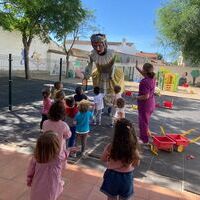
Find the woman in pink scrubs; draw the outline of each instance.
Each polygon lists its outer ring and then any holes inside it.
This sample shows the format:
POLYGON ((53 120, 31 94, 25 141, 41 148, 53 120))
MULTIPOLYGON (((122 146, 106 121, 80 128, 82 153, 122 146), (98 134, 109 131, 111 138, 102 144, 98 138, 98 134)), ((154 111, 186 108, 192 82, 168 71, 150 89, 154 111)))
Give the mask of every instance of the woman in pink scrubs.
POLYGON ((155 74, 153 71, 153 65, 149 63, 145 63, 143 66, 142 70, 141 70, 137 67, 138 70, 144 77, 141 81, 139 85, 139 93, 137 97, 136 97, 138 105, 139 124, 140 134, 140 139, 141 139, 143 143, 147 143, 148 145, 149 126, 149 123, 151 115, 153 112, 155 108, 155 99, 154 95, 156 83, 155 74))

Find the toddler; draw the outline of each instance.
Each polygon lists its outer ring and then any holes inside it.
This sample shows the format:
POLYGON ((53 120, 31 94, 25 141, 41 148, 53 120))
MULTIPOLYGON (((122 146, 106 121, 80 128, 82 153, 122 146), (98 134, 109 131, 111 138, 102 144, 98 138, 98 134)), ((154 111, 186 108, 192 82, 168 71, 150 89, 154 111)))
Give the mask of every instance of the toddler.
POLYGON ((100 88, 98 87, 94 87, 94 95, 95 93, 94 100, 94 124, 95 126, 98 120, 99 125, 101 125, 101 119, 102 111, 104 107, 104 104, 103 99, 105 95, 102 93, 100 93, 100 88))
POLYGON ((73 123, 74 118, 75 116, 78 112, 78 108, 73 97, 70 97, 65 99, 66 103, 66 121, 70 128, 72 134, 70 138, 69 139, 68 143, 68 147, 73 147, 75 144, 76 127, 75 126, 73 123))
POLYGON ((90 131, 90 121, 93 117, 93 116, 92 112, 88 111, 89 107, 91 103, 90 102, 86 100, 82 100, 78 105, 79 112, 76 115, 74 121, 75 126, 76 124, 76 135, 77 133, 76 142, 76 147, 79 141, 81 142, 81 150, 80 155, 84 155, 85 157, 85 151, 87 140, 87 136, 90 131))
POLYGON ((116 122, 116 121, 120 119, 125 118, 125 102, 123 98, 118 98, 116 101, 115 112, 113 116, 112 121, 111 127, 113 127, 113 126, 116 122))
POLYGON ((65 113, 66 115, 65 107, 62 101, 57 101, 53 103, 49 111, 48 117, 49 119, 45 121, 44 120, 43 127, 42 127, 44 132, 49 131, 53 131, 58 134, 57 135, 61 144, 61 151, 65 150, 66 148, 66 139, 69 139, 71 136, 71 132, 69 127, 66 122, 62 121, 65 120, 65 113))
POLYGON ((75 102, 79 102, 84 99, 87 100, 88 99, 86 95, 85 95, 81 86, 78 86, 75 90, 76 94, 74 96, 75 102))
POLYGON ((51 95, 51 99, 54 99, 54 101, 56 97, 56 93, 61 90, 63 89, 63 85, 62 82, 59 81, 54 83, 54 87, 52 88, 51 95))
POLYGON ((112 142, 106 146, 100 159, 107 164, 107 168, 104 174, 103 181, 102 185, 100 189, 103 193, 107 195, 107 200, 128 200, 132 196, 134 192, 133 187, 133 172, 135 167, 139 165, 140 161, 138 146, 137 138, 135 133, 134 128, 130 121, 126 119, 122 119, 117 121, 115 127, 114 136, 112 142))
POLYGON ((40 123, 40 130, 42 130, 43 122, 48 119, 47 115, 51 106, 52 102, 50 98, 50 90, 47 89, 42 92, 43 100, 43 105, 41 113, 42 113, 42 119, 40 123))
POLYGON ((31 187, 30 200, 55 200, 59 197, 63 190, 64 182, 61 177, 62 163, 66 160, 68 156, 68 151, 60 155, 60 143, 57 135, 53 132, 50 131, 43 134, 38 138, 36 146, 33 157, 30 162, 27 173, 27 186, 31 187))

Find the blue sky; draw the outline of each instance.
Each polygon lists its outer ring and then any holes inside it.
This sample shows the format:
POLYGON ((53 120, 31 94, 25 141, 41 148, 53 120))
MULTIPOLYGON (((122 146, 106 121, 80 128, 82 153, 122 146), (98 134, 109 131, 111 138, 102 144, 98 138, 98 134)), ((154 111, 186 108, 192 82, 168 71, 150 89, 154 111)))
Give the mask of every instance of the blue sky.
POLYGON ((138 50, 146 52, 159 52, 163 54, 167 59, 168 55, 165 49, 162 49, 157 43, 156 39, 158 35, 155 24, 156 17, 156 13, 157 9, 161 7, 167 0, 136 0, 138 1, 130 0, 82 0, 83 5, 87 8, 93 10, 96 17, 96 25, 99 25, 101 28, 101 32, 106 33, 108 41, 122 41, 122 38, 126 38, 128 42, 133 42, 138 50))

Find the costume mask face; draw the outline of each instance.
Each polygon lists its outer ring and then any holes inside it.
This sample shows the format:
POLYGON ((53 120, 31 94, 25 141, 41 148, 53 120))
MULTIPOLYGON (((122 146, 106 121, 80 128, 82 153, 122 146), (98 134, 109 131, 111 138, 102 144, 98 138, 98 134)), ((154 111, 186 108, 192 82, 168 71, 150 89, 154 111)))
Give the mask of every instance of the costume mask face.
POLYGON ((105 47, 103 43, 101 42, 93 42, 92 45, 95 51, 100 55, 104 53, 105 49, 105 47))
POLYGON ((106 36, 103 34, 93 34, 91 37, 91 42, 94 49, 99 55, 101 55, 105 53, 107 48, 106 36))

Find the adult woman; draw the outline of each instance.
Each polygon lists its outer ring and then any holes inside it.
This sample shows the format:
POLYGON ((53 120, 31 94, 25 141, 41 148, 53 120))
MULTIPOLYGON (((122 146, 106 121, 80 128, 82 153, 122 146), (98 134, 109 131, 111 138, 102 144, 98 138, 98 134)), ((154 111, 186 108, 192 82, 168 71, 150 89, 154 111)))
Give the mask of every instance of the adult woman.
POLYGON ((155 99, 154 95, 156 82, 155 75, 155 74, 153 71, 153 65, 149 63, 146 63, 143 65, 143 69, 141 70, 138 68, 137 67, 138 70, 144 77, 141 81, 139 85, 139 93, 137 97, 136 97, 138 104, 139 125, 140 133, 140 139, 141 139, 143 143, 148 143, 149 127, 149 123, 151 115, 153 112, 155 108, 155 99))

